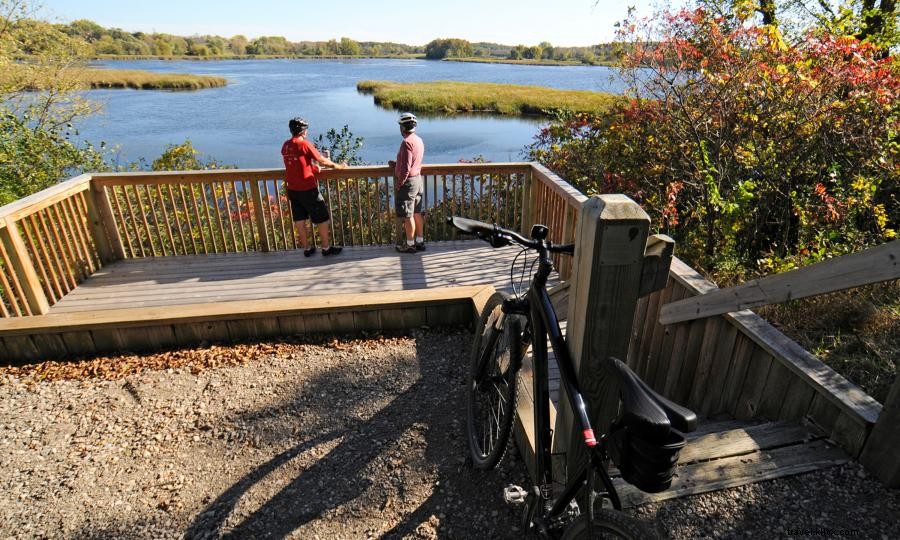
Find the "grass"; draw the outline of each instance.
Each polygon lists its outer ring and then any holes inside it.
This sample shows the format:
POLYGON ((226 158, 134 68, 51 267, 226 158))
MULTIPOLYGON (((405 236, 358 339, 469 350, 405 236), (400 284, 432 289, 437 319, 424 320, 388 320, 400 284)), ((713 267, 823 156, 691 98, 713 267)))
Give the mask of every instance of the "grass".
POLYGON ((78 73, 78 78, 85 87, 96 88, 117 88, 179 90, 195 90, 225 86, 227 82, 225 78, 210 76, 175 73, 160 73, 135 70, 87 69, 78 73))
POLYGON ((897 374, 900 361, 900 280, 760 308, 758 313, 791 338, 878 401, 883 403, 897 374))
MULTIPOLYGON (((225 86, 227 82, 226 78, 210 76, 175 73, 162 73, 134 70, 122 70, 87 68, 69 68, 60 73, 65 77, 71 77, 76 86, 83 88, 120 88, 166 90, 195 90, 225 86)), ((14 86, 25 90, 38 91, 44 88, 40 79, 33 79, 27 64, 9 64, 0 77, 0 85, 15 81, 14 86)))
POLYGON ((465 58, 447 58, 443 60, 447 61, 481 63, 510 64, 521 65, 558 66, 618 66, 616 62, 595 61, 591 63, 585 63, 579 60, 545 60, 523 59, 519 60, 498 58, 482 57, 467 57, 465 58))
POLYGON ((550 115, 554 111, 563 109, 578 112, 599 113, 607 110, 620 97, 612 94, 587 91, 561 90, 535 86, 524 86, 489 83, 476 83, 445 81, 438 81, 415 83, 400 83, 388 81, 361 81, 356 85, 359 92, 373 94, 375 102, 382 107, 429 113, 482 112, 506 115, 550 115))

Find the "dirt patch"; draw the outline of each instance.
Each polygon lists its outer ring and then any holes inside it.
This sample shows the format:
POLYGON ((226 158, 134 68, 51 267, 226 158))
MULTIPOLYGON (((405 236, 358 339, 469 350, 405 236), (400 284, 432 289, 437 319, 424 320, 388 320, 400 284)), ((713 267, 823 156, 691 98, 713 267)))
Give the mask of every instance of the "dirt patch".
MULTIPOLYGON (((132 373, 106 380, 96 378, 34 383, 35 369, 6 374, 0 389, 0 536, 101 538, 254 537, 328 538, 404 537, 419 538, 517 537, 516 516, 500 499, 506 482, 523 482, 521 461, 509 460, 500 473, 476 474, 465 465, 462 388, 470 334, 428 332, 411 337, 327 342, 316 345, 280 342, 251 362, 227 361, 229 367, 207 368, 196 358, 181 367, 155 370, 133 367, 132 373)), ((218 357, 235 357, 241 346, 218 357)))

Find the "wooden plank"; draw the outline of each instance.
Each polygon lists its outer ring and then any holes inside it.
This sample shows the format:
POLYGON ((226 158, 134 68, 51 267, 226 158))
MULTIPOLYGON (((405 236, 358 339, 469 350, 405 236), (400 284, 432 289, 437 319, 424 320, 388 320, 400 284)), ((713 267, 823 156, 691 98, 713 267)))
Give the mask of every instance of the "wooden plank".
MULTIPOLYGON (((208 254, 209 250, 207 246, 206 237, 202 220, 200 210, 195 191, 195 186, 191 185, 187 186, 192 209, 193 209, 197 225, 196 230, 191 232, 192 237, 195 237, 199 235, 204 254, 208 254)), ((257 208, 259 208, 262 212, 261 204, 257 199, 254 199, 257 208)), ((184 186, 179 186, 180 191, 184 186)))
MULTIPOLYGON (((655 391, 662 391, 662 383, 664 383, 666 374, 668 370, 668 362, 671 352, 671 343, 674 338, 674 328, 665 327, 656 323, 654 326, 654 333, 648 355, 648 360, 645 380, 655 391)), ((668 302, 674 292, 674 287, 668 287, 661 290, 660 305, 663 305, 668 302)))
POLYGON ((734 348, 737 336, 737 330, 732 324, 722 324, 713 354, 714 360, 706 385, 706 391, 699 410, 706 415, 712 415, 723 412, 721 401, 728 375, 732 365, 734 348))
POLYGON ((546 167, 538 163, 532 163, 531 170, 533 181, 539 181, 565 200, 567 204, 576 207, 581 207, 589 198, 583 194, 546 167))
POLYGON ((40 191, 0 207, 0 219, 14 222, 44 209, 70 197, 74 194, 89 189, 91 175, 83 174, 40 191))
MULTIPOLYGON (((147 351, 156 351, 176 347, 178 344, 172 325, 154 325, 137 328, 121 328, 117 330, 119 337, 123 343, 127 344, 127 350, 147 351)), ((123 349, 113 349, 118 351, 123 349)))
POLYGON ((6 350, 7 357, 3 359, 6 362, 16 364, 31 362, 35 362, 43 360, 42 351, 38 349, 30 336, 3 336, 4 346, 6 350))
POLYGON ((279 336, 280 334, 280 327, 278 321, 278 317, 244 318, 226 321, 229 337, 231 341, 254 340, 279 336))
POLYGON ((719 290, 664 306, 661 315, 661 321, 665 324, 759 307, 900 278, 900 239, 852 254, 834 258, 787 272, 749 281, 739 286, 719 290))
POLYGON ((86 251, 91 261, 92 268, 92 272, 102 267, 105 263, 101 258, 90 231, 90 215, 89 204, 87 198, 87 192, 81 192, 72 199, 66 201, 71 201, 74 208, 74 215, 77 220, 77 227, 83 240, 86 251))
POLYGON ((193 346, 218 342, 222 343, 230 341, 230 336, 227 321, 208 321, 192 323, 178 323, 172 325, 175 335, 176 340, 180 346, 193 346))
POLYGON ((0 228, 0 238, 9 261, 12 273, 21 285, 22 292, 32 314, 46 314, 49 310, 49 304, 34 266, 28 254, 27 248, 15 222, 7 220, 4 227, 0 228))
POLYGON ((399 319, 403 320, 402 310, 432 303, 442 305, 471 301, 472 296, 484 290, 484 285, 417 290, 413 295, 406 291, 341 294, 300 298, 283 298, 259 301, 200 304, 186 305, 177 310, 166 307, 111 310, 100 310, 91 312, 51 314, 38 318, 13 318, 0 321, 0 336, 23 335, 46 330, 65 331, 85 330, 104 325, 122 325, 141 326, 149 323, 170 324, 211 320, 229 320, 258 314, 267 316, 312 311, 324 312, 345 310, 361 306, 398 310, 400 314, 399 319))
POLYGON ((859 457, 869 432, 869 425, 857 417, 842 411, 835 423, 835 425, 829 437, 843 448, 849 455, 855 459, 859 457))
POLYGON ((36 334, 31 336, 32 341, 39 352, 40 360, 58 360, 65 359, 68 355, 68 350, 63 340, 59 334, 45 333, 47 334, 36 334))
POLYGON ((723 322, 716 318, 706 319, 702 343, 700 347, 696 370, 691 386, 690 396, 686 404, 691 409, 699 410, 708 389, 708 383, 716 364, 715 350, 719 340, 719 333, 722 329, 723 322))
MULTIPOLYGON (((180 253, 175 246, 173 237, 173 248, 176 254, 187 254, 190 252, 187 246, 183 228, 179 214, 179 209, 175 199, 173 189, 171 185, 167 185, 166 190, 171 207, 175 223, 175 227, 178 233, 178 237, 180 241, 181 249, 180 253)), ((187 216, 187 209, 185 203, 184 210, 187 216)))
POLYGON ((739 398, 735 412, 736 418, 744 420, 753 418, 758 415, 760 403, 765 384, 773 359, 765 350, 755 349, 751 357, 742 391, 739 398))
POLYGON ((97 351, 90 332, 86 331, 79 331, 77 332, 61 332, 60 336, 64 343, 69 354, 73 356, 80 356, 95 355, 97 351))
POLYGON ((797 377, 791 377, 790 383, 787 390, 784 401, 778 415, 778 419, 789 420, 796 420, 804 417, 809 409, 812 400, 816 392, 807 380, 797 377))
POLYGON ((305 321, 305 317, 302 315, 288 315, 278 317, 278 322, 281 334, 281 335, 286 336, 301 334, 305 334, 307 331, 305 321))
POLYGON ((631 507, 652 502, 730 488, 738 486, 826 468, 847 463, 850 459, 843 450, 824 441, 820 440, 801 445, 795 445, 738 456, 688 465, 677 469, 671 488, 665 492, 653 494, 645 493, 619 479, 614 482, 625 507, 631 507))
POLYGON ((829 433, 833 430, 838 419, 841 414, 841 409, 831 402, 823 393, 819 392, 814 397, 811 403, 808 415, 818 427, 819 426, 824 432, 829 433))
POLYGON ((738 333, 736 340, 733 358, 728 376, 724 385, 721 402, 721 411, 734 415, 747 373, 754 348, 753 342, 738 333))
POLYGON ((631 337, 629 345, 629 351, 627 357, 626 363, 634 372, 637 368, 637 365, 641 340, 644 328, 643 322, 646 316, 649 302, 649 295, 639 298, 636 306, 634 319, 632 325, 631 337))
POLYGON ((811 433, 808 428, 793 422, 784 422, 774 423, 768 422, 730 430, 704 434, 689 441, 679 454, 679 466, 697 462, 736 456, 789 445, 804 443, 822 436, 811 433))
MULTIPOLYGON (((168 255, 166 248, 165 237, 164 231, 160 224, 159 217, 154 202, 154 198, 150 189, 150 186, 144 184, 144 192, 147 199, 147 203, 151 217, 155 227, 155 236, 160 247, 160 251, 164 257, 168 255)), ((166 229, 170 229, 166 219, 166 229)), ((157 184, 156 189, 160 188, 157 184)))
POLYGON ((649 358, 650 345, 652 341, 653 332, 657 324, 657 317, 662 291, 658 291, 648 296, 648 301, 643 322, 641 326, 641 332, 640 345, 635 360, 635 373, 643 379, 646 375, 649 358))
MULTIPOLYGON (((108 188, 112 194, 111 201, 115 210, 118 215, 118 222, 121 226, 121 230, 125 235, 125 239, 127 246, 127 254, 123 253, 122 260, 126 257, 136 257, 136 252, 133 245, 131 233, 128 228, 128 222, 123 212, 122 205, 119 200, 120 195, 113 185, 108 188)), ((104 222, 105 225, 109 223, 115 224, 117 222, 114 217, 110 222, 104 222)), ((124 188, 120 188, 120 190, 124 196, 124 188)), ((101 187, 100 189, 106 190, 106 188, 101 187)), ((118 234, 118 227, 116 227, 117 232, 118 234)))
POLYGON ((896 377, 885 401, 883 410, 866 441, 860 457, 861 463, 888 487, 893 488, 900 487, 900 462, 897 458, 897 450, 900 446, 900 377, 896 377))
POLYGON ((759 414, 764 417, 773 420, 778 420, 790 383, 793 377, 792 373, 782 364, 774 359, 761 398, 759 409, 759 414))

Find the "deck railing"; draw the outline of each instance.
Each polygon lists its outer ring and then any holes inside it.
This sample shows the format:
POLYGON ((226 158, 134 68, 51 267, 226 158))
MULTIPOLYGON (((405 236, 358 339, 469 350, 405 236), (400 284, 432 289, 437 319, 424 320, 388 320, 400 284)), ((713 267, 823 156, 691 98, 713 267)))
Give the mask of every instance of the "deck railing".
MULTIPOLYGON (((284 187, 284 169, 109 173, 79 176, 0 209, 0 298, 0 316, 11 317, 42 314, 105 263, 132 258, 297 249, 298 244, 284 187)), ((586 197, 544 167, 530 163, 425 165, 426 239, 433 242, 461 238, 445 221, 449 215, 460 215, 528 232, 535 221, 549 225, 553 242, 573 242, 578 211, 586 197)), ((400 229, 395 219, 392 169, 381 165, 323 172, 321 190, 332 212, 330 232, 335 243, 348 246, 391 245, 400 240, 400 229)), ((564 280, 570 273, 570 261, 560 258, 560 273, 564 280)))

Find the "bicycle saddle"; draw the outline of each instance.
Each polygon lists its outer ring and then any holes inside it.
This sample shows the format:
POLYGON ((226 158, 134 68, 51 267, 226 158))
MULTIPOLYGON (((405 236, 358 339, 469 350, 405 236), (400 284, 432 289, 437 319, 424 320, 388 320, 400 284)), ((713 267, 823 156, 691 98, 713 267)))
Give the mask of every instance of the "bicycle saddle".
POLYGON ((616 358, 611 357, 605 366, 620 390, 623 407, 622 422, 634 433, 640 436, 651 438, 663 438, 669 433, 670 427, 684 433, 692 431, 696 428, 697 418, 694 412, 675 403, 658 394, 645 383, 625 364, 616 358))

